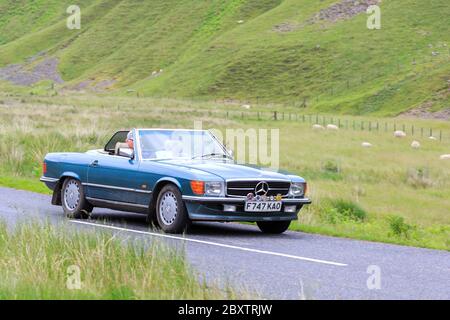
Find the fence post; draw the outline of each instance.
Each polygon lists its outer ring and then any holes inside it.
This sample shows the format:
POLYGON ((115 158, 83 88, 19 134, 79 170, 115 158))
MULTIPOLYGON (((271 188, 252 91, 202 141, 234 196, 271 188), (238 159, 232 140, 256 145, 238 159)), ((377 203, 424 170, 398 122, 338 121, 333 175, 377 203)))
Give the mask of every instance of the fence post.
POLYGON ((368 128, 370 133, 371 129, 372 125, 371 126, 371 121, 369 121, 369 127, 368 128))
POLYGON ((277 118, 277 111, 274 111, 273 116, 273 117, 276 122, 277 118))
POLYGON ((441 142, 442 140, 442 130, 440 130, 439 138, 441 142))

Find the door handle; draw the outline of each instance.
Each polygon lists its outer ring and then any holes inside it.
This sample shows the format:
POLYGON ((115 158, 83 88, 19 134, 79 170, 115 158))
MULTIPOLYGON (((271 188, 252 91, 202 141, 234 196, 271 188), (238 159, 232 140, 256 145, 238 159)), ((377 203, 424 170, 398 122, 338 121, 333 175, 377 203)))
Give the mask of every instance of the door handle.
POLYGON ((98 165, 98 160, 94 160, 90 165, 90 167, 97 167, 98 165))

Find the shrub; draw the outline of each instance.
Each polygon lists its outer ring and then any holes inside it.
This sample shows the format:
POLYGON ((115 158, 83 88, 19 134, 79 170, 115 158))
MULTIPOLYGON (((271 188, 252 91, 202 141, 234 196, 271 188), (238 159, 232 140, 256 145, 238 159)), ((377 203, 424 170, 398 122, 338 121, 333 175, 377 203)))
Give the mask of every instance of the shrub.
POLYGON ((328 207, 324 210, 324 214, 325 218, 328 222, 335 223, 342 221, 358 221, 356 222, 363 221, 367 217, 367 213, 362 207, 355 203, 351 201, 340 199, 336 200, 331 200, 328 207))
POLYGON ((397 215, 393 215, 388 217, 388 220, 391 233, 392 234, 399 237, 404 236, 407 238, 409 237, 409 233, 413 228, 413 227, 405 222, 403 217, 397 215))
POLYGON ((340 172, 340 168, 339 164, 336 160, 328 159, 330 160, 326 160, 322 165, 322 169, 324 172, 331 173, 338 173, 340 172))
POLYGON ((410 185, 415 188, 425 188, 432 187, 434 184, 433 180, 430 178, 429 169, 425 167, 421 168, 419 168, 409 169, 407 173, 406 179, 406 183, 410 185))

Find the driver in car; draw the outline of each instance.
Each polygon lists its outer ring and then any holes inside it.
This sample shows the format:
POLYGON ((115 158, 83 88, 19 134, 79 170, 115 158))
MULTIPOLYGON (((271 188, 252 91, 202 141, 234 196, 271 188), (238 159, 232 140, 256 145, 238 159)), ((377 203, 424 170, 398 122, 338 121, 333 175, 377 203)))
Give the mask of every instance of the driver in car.
POLYGON ((134 140, 132 131, 130 131, 127 136, 126 142, 128 146, 128 148, 133 149, 134 149, 134 140))
POLYGON ((125 142, 117 142, 115 148, 115 155, 119 155, 119 149, 127 148, 134 149, 134 140, 132 131, 130 131, 127 135, 125 142))

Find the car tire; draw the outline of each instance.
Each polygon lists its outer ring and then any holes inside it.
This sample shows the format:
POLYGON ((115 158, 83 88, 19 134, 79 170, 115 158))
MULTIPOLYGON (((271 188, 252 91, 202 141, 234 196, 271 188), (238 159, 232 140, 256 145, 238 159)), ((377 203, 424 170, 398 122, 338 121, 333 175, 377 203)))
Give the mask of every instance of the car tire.
POLYGON ((156 206, 156 216, 159 227, 166 233, 181 233, 187 230, 190 225, 190 222, 185 205, 182 199, 182 195, 179 189, 175 185, 169 184, 162 188, 158 195, 156 206))
POLYGON ((85 198, 84 190, 82 185, 80 181, 73 178, 69 178, 64 181, 61 192, 61 201, 64 212, 68 218, 79 219, 85 219, 89 218, 92 211, 93 207, 85 198))
POLYGON ((259 221, 261 222, 257 222, 257 224, 259 228, 263 233, 274 234, 279 234, 283 233, 289 228, 291 221, 259 221))

